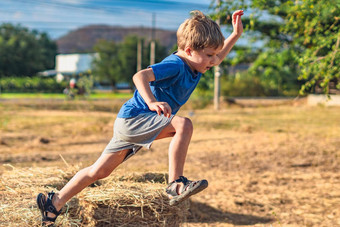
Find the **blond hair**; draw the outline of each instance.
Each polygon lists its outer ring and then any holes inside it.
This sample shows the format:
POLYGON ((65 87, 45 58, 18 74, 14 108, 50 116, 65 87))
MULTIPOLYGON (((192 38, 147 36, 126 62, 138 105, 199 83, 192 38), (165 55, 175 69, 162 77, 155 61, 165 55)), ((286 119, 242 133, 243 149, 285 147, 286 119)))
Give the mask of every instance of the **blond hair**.
POLYGON ((208 47, 217 49, 218 47, 222 46, 225 39, 217 23, 210 18, 206 16, 199 10, 195 10, 190 12, 191 18, 185 20, 180 26, 177 31, 177 44, 179 50, 184 50, 188 45, 195 50, 201 50, 208 47))

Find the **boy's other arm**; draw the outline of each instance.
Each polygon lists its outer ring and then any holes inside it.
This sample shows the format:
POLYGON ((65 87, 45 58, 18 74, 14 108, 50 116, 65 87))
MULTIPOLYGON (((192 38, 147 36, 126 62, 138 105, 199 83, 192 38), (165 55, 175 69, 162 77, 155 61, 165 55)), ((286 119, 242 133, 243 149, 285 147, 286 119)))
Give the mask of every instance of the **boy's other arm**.
POLYGON ((241 17, 243 14, 243 10, 238 10, 233 13, 232 18, 233 32, 226 40, 225 38, 224 44, 221 50, 218 55, 217 55, 219 59, 218 64, 220 64, 223 60, 229 53, 232 48, 235 44, 238 39, 239 39, 243 32, 243 27, 241 19, 241 17))
POLYGON ((149 83, 150 82, 155 80, 155 76, 153 72, 152 68, 147 68, 136 73, 133 77, 133 81, 138 91, 151 111, 156 111, 158 115, 161 115, 162 111, 166 117, 170 117, 171 115, 171 108, 167 102, 158 102, 153 94, 152 94, 149 83))

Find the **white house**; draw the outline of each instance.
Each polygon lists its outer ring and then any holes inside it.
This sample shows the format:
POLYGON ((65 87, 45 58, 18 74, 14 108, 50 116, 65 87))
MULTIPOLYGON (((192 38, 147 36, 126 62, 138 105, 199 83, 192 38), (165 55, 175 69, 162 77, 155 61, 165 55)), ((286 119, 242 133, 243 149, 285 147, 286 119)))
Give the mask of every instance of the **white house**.
MULTIPOLYGON (((57 81, 60 82, 64 80, 72 80, 70 79, 76 80, 79 78, 79 74, 91 74, 92 64, 93 60, 100 57, 98 53, 88 53, 84 54, 60 54, 56 55, 55 62, 55 70, 47 70, 39 74, 43 76, 50 77, 55 76, 57 81)), ((118 89, 131 89, 130 84, 122 82, 117 84, 115 88, 118 89)), ((99 84, 96 84, 97 89, 102 90, 112 90, 112 86, 104 86, 99 84)))
POLYGON ((91 69, 93 59, 99 56, 95 53, 91 54, 60 54, 56 56, 56 63, 55 70, 57 74, 56 78, 58 82, 64 79, 65 75, 76 75, 80 73, 85 73, 90 71, 91 69))

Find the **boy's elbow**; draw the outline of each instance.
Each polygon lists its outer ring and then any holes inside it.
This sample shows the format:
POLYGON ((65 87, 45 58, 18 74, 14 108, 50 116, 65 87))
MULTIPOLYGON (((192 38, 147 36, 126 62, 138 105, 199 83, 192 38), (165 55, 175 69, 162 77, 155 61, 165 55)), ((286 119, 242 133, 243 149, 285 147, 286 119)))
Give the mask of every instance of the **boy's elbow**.
POLYGON ((137 73, 133 75, 132 80, 135 85, 136 83, 137 77, 137 73))
POLYGON ((138 76, 138 72, 134 74, 132 78, 132 79, 134 83, 136 79, 137 81, 138 76))
POLYGON ((136 79, 140 78, 145 77, 144 73, 145 75, 144 70, 142 70, 137 72, 133 75, 133 77, 131 78, 136 79))
POLYGON ((152 70, 148 69, 145 69, 140 71, 133 75, 132 79, 135 84, 136 82, 141 80, 150 82, 155 80, 155 77, 152 70))

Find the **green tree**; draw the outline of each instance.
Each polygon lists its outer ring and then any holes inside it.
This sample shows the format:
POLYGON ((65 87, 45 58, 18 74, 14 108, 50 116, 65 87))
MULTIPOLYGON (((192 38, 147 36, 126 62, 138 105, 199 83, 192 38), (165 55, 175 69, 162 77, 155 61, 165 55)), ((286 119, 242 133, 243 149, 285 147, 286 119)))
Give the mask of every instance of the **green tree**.
MULTIPOLYGON (((151 43, 146 43, 145 39, 135 36, 127 36, 121 44, 119 53, 120 59, 122 63, 122 73, 126 76, 123 78, 127 79, 123 82, 127 82, 133 84, 132 80, 132 76, 136 73, 137 67, 137 49, 138 41, 141 41, 142 45, 142 69, 147 68, 150 64, 150 49, 151 43)), ((166 48, 160 45, 159 42, 155 42, 155 63, 160 62, 166 55, 166 48)))
MULTIPOLYGON (((297 62, 294 57, 294 52, 288 49, 292 39, 282 31, 281 32, 284 21, 287 16, 287 10, 283 5, 284 0, 273 1, 275 0, 227 1, 221 1, 220 5, 215 7, 220 7, 220 13, 212 15, 215 18, 220 17, 223 25, 231 25, 231 16, 234 11, 238 9, 243 9, 247 12, 242 18, 245 29, 243 36, 249 41, 247 45, 237 46, 233 49, 235 54, 224 62, 224 65, 236 65, 242 63, 248 63, 252 65, 247 72, 254 78, 257 83, 257 87, 256 96, 263 92, 261 95, 286 95, 298 90, 297 72, 298 70, 297 62)), ((243 88, 248 83, 251 77, 242 75, 235 80, 231 79, 226 79, 223 81, 233 81, 233 83, 242 84, 243 88)), ((248 90, 254 90, 251 83, 248 90)), ((231 31, 230 26, 226 29, 231 31)))
POLYGON ((253 77, 258 78, 262 87, 263 87, 264 95, 270 96, 287 95, 296 95, 298 90, 301 85, 297 78, 298 72, 297 63, 294 59, 295 53, 290 49, 284 49, 278 52, 272 48, 264 52, 258 55, 258 56, 249 69, 248 74, 253 77))
POLYGON ((30 31, 26 28, 19 26, 14 26, 10 24, 2 24, 0 27, 0 77, 17 76, 32 76, 41 71, 54 68, 55 56, 57 52, 57 47, 55 42, 49 39, 48 35, 45 33, 39 33, 36 31, 30 31))
MULTIPOLYGON (((158 41, 155 41, 155 63, 161 62, 169 53, 167 52, 166 47, 162 46, 158 41)), ((150 41, 143 49, 143 57, 142 68, 145 68, 149 66, 150 64, 150 57, 151 43, 150 41)))
POLYGON ((119 54, 119 48, 117 44, 109 41, 101 40, 94 46, 94 50, 99 56, 93 62, 93 73, 99 80, 103 81, 107 81, 114 87, 119 81, 124 80, 123 76, 121 72, 122 71, 121 67, 122 65, 120 61, 119 54))
POLYGON ((330 81, 336 81, 339 89, 339 14, 339 1, 335 0, 304 0, 300 1, 282 0, 273 0, 231 1, 227 0, 222 2, 218 7, 222 9, 219 14, 215 14, 214 17, 221 17, 223 24, 231 24, 231 13, 237 9, 245 9, 248 13, 244 16, 243 21, 248 39, 252 41, 261 41, 260 47, 249 47, 237 52, 233 60, 228 62, 236 64, 250 60, 244 56, 250 54, 254 58, 252 67, 248 71, 252 76, 260 79, 261 84, 265 89, 266 93, 281 95, 290 94, 301 85, 301 93, 312 90, 318 84, 323 87, 325 92, 329 93, 328 86, 330 81))
POLYGON ((121 82, 126 82, 131 84, 132 86, 132 76, 136 73, 137 69, 137 53, 138 37, 136 36, 127 36, 121 44, 119 50, 119 57, 122 65, 121 66, 121 70, 122 78, 121 82))
MULTIPOLYGON (((99 80, 104 81, 109 81, 114 88, 116 84, 120 82, 126 82, 132 84, 132 76, 136 73, 137 69, 137 45, 140 38, 136 36, 127 36, 122 43, 117 44, 117 43, 105 41, 101 41, 96 44, 93 50, 99 54, 99 58, 95 59, 93 63, 93 74, 98 77, 99 80)), ((142 67, 145 68, 149 65, 150 59, 150 44, 145 45, 145 41, 146 40, 142 39, 142 67)), ((164 58, 166 54, 166 49, 160 45, 156 42, 156 56, 155 60, 157 62, 164 58)))
POLYGON ((323 88, 324 93, 330 93, 329 89, 332 81, 334 87, 340 90, 340 53, 339 49, 340 39, 340 2, 337 0, 303 0, 305 1, 288 2, 286 3, 289 7, 287 19, 283 30, 292 37, 292 47, 301 50, 296 54, 296 59, 299 63, 300 71, 299 79, 307 82, 300 89, 302 94, 306 92, 315 91, 315 86, 323 88))

